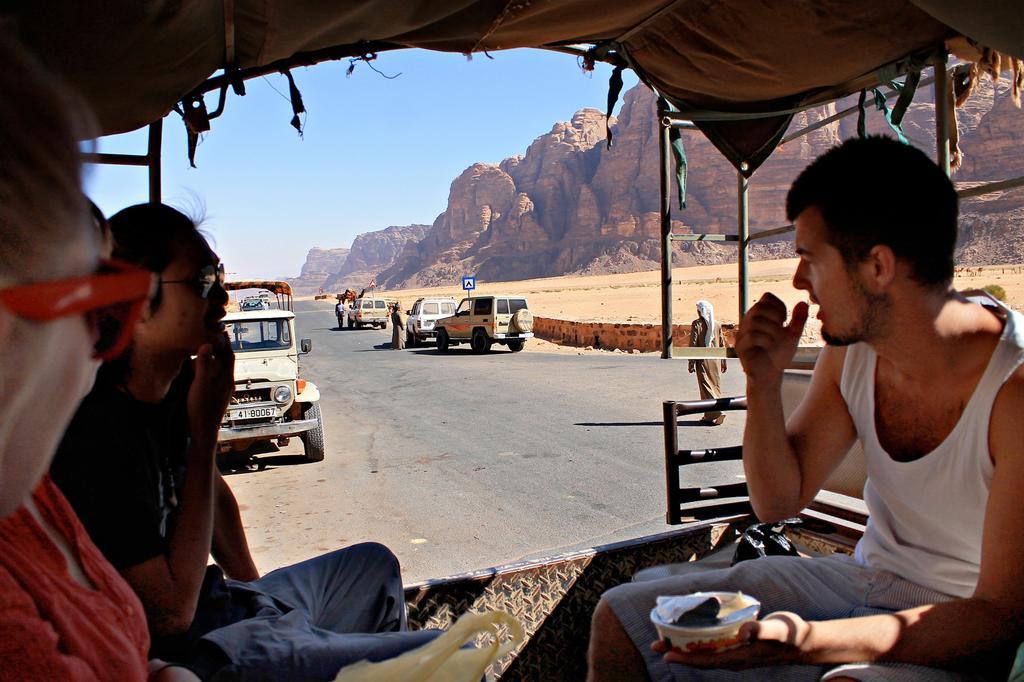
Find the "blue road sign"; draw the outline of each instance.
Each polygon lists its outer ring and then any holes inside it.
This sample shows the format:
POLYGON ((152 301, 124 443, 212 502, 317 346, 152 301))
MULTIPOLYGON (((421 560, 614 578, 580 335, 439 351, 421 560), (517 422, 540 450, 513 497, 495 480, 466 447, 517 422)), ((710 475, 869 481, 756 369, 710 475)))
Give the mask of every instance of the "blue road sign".
POLYGON ((467 291, 474 290, 476 287, 476 283, 475 276, 462 276, 462 288, 467 291))

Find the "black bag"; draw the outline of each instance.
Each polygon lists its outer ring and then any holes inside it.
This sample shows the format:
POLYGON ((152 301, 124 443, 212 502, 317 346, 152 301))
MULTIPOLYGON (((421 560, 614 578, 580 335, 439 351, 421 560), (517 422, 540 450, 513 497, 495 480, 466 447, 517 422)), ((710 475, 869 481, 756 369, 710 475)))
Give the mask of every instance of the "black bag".
POLYGON ((792 521, 788 520, 773 524, 769 523, 761 523, 753 525, 744 532, 738 543, 732 562, 733 566, 742 561, 769 556, 798 556, 798 552, 783 532, 784 526, 792 521))

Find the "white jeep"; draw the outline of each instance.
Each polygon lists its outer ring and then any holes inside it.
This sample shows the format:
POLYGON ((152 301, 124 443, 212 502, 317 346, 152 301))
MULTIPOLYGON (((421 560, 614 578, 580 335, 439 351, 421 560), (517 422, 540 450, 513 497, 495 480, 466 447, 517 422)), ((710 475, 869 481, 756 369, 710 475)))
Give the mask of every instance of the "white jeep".
MULTIPOLYGON (((264 282, 265 287, 278 295, 279 309, 242 311, 227 314, 224 321, 235 356, 234 378, 236 387, 218 434, 219 452, 242 451, 258 441, 275 441, 280 445, 287 444, 290 437, 298 436, 303 443, 306 461, 322 461, 325 449, 319 390, 313 383, 300 378, 298 357, 311 351, 311 340, 302 339, 297 350, 295 338, 290 286, 283 282, 264 282)), ((253 282, 225 284, 228 290, 252 288, 253 282)))
POLYGON ((436 336, 435 329, 435 321, 455 314, 456 300, 452 297, 429 297, 417 299, 410 310, 406 311, 408 316, 406 324, 406 346, 415 347, 436 336))

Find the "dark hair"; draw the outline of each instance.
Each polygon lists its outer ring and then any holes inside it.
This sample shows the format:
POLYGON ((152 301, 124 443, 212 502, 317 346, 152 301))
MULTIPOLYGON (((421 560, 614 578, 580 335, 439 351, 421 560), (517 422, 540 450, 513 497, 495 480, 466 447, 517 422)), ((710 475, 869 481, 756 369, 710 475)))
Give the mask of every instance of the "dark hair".
MULTIPOLYGON (((194 236, 200 236, 196 221, 175 208, 162 204, 145 203, 128 207, 110 217, 109 225, 114 241, 112 257, 138 265, 158 275, 174 260, 182 243, 194 236)), ((134 341, 121 356, 102 364, 98 374, 98 381, 123 386, 127 384, 130 375, 131 359, 134 348, 134 341)), ((158 309, 162 298, 162 290, 159 286, 150 304, 153 310, 158 309)))
MULTIPOLYGON (((114 214, 109 220, 110 228, 114 242, 113 257, 141 266, 155 273, 161 273, 175 258, 180 244, 188 238, 199 234, 196 221, 175 208, 162 204, 145 203, 128 207, 114 214)), ((159 307, 162 293, 159 288, 151 304, 154 309, 159 307)))
POLYGON ((802 171, 790 188, 786 204, 787 218, 791 221, 812 205, 820 210, 827 230, 827 240, 840 251, 849 265, 862 261, 876 244, 888 246, 896 256, 910 263, 914 279, 925 286, 946 287, 951 283, 954 271, 953 254, 957 239, 958 199, 953 185, 945 173, 920 150, 887 137, 873 136, 849 140, 823 154, 802 171))

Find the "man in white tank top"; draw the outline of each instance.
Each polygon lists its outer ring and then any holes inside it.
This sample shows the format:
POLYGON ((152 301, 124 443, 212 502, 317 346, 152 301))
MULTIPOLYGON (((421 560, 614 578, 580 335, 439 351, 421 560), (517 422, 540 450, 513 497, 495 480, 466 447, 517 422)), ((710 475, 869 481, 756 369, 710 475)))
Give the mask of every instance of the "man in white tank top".
POLYGON ((742 563, 733 568, 623 585, 607 592, 595 612, 590 653, 591 679, 821 679, 898 680, 970 679, 972 674, 1006 676, 1015 646, 1024 638, 1024 523, 1019 500, 1024 491, 1024 324, 1017 312, 992 310, 964 299, 951 290, 958 203, 952 183, 922 152, 884 137, 850 140, 814 161, 795 181, 787 198, 787 214, 796 224, 796 250, 801 259, 792 284, 808 293, 828 344, 820 356, 805 400, 785 423, 780 385, 809 315, 808 302, 795 305, 788 325, 786 305, 768 293, 742 319, 736 349, 747 377, 748 412, 743 444, 744 467, 754 511, 763 522, 795 517, 815 496, 857 438, 864 446, 868 476, 864 495, 871 519, 853 559, 772 557, 742 563), (687 654, 661 646, 647 618, 656 596, 712 589, 738 589, 762 599, 762 619, 740 631, 748 645, 717 654, 687 654))

